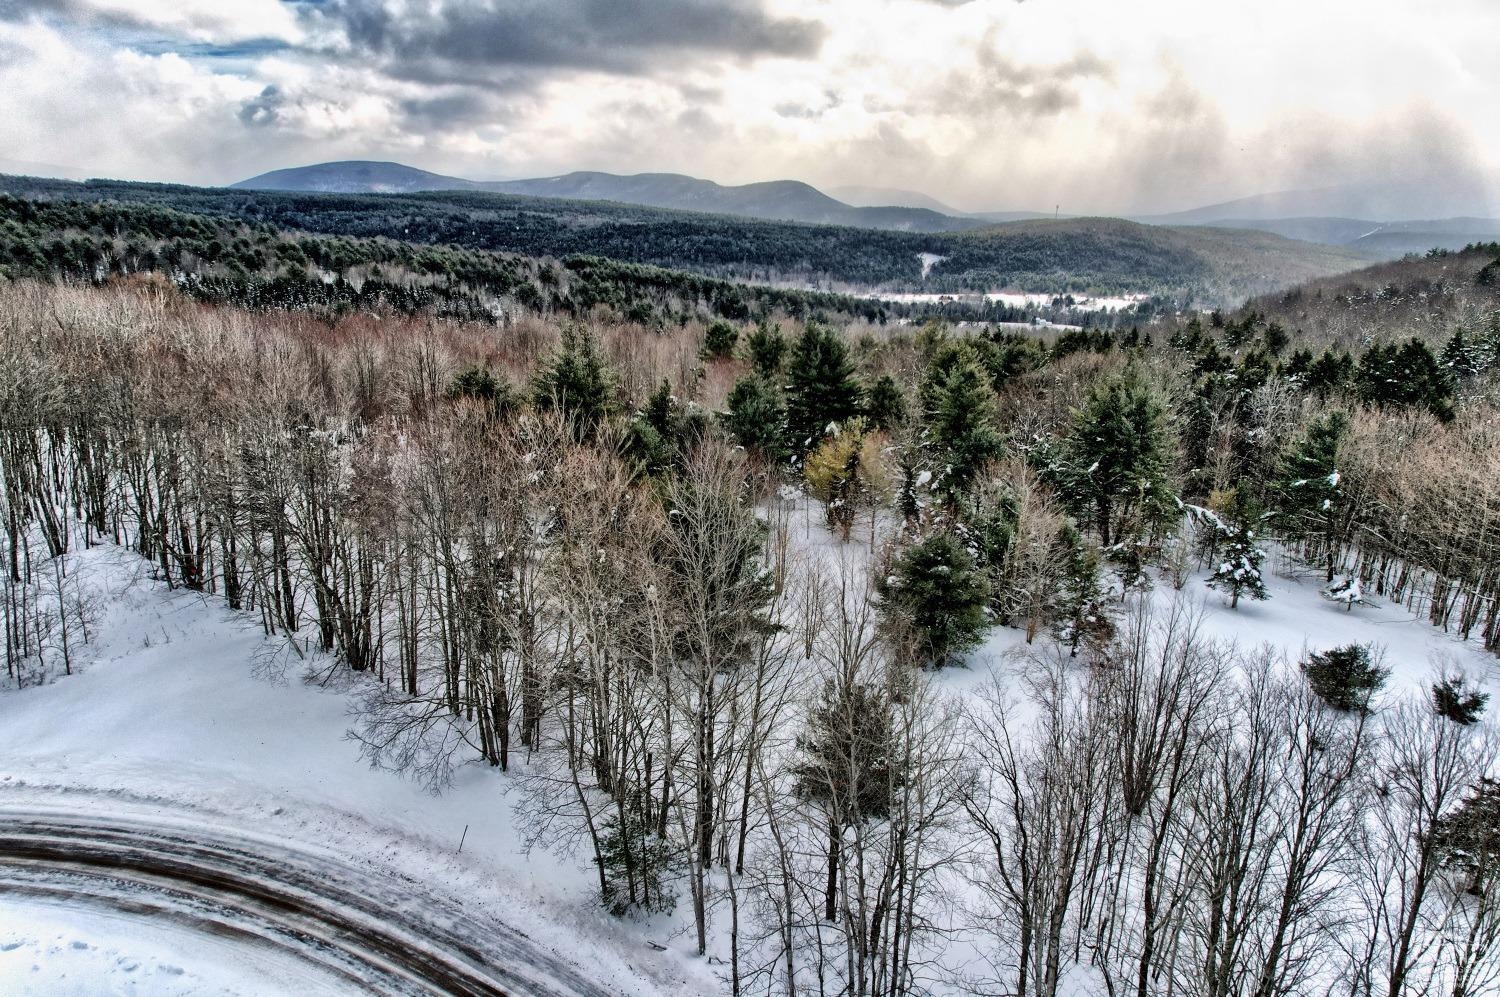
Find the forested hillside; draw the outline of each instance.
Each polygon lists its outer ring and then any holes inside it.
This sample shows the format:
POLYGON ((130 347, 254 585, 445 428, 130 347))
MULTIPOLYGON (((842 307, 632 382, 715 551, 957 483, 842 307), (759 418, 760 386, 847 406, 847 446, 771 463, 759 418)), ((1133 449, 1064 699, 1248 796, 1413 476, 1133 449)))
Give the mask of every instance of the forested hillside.
POLYGON ((1206 229, 1168 229, 1109 219, 1017 222, 967 232, 926 234, 754 220, 615 204, 468 192, 358 195, 248 191, 100 181, 83 184, 13 177, 0 178, 0 190, 23 196, 139 202, 326 234, 365 238, 379 237, 547 257, 596 256, 763 284, 814 285, 837 291, 886 289, 938 291, 985 290, 1160 294, 1177 303, 1237 304, 1247 296, 1317 276, 1347 271, 1368 260, 1351 251, 1288 240, 1268 234, 1206 229), (922 253, 940 257, 924 278, 922 253))
POLYGON ((1445 339, 1461 329, 1472 332, 1486 328, 1500 307, 1500 243, 1477 243, 1459 251, 1437 251, 1313 281, 1253 300, 1247 307, 1308 335, 1350 347, 1380 336, 1387 338, 1417 336, 1430 341, 1445 339))
POLYGON ((331 314, 374 309, 500 322, 524 310, 582 316, 602 308, 621 318, 651 326, 679 325, 698 318, 843 317, 879 323, 937 318, 960 321, 1029 323, 1038 319, 1096 326, 1145 317, 1160 301, 1122 316, 1059 305, 1012 306, 997 300, 886 301, 870 297, 753 284, 593 256, 550 259, 382 237, 327 236, 228 215, 192 214, 154 204, 50 198, 36 199, 0 194, 0 276, 96 282, 134 274, 159 273, 196 298, 256 308, 288 308, 331 314))
POLYGON ((131 274, 161 273, 194 298, 255 308, 295 309, 327 314, 376 309, 475 320, 501 320, 522 310, 582 315, 602 306, 629 320, 650 324, 680 323, 703 314, 740 319, 774 313, 841 315, 879 322, 904 315, 948 312, 964 318, 1009 318, 1003 304, 984 309, 907 305, 812 292, 743 285, 686 272, 622 263, 596 257, 561 261, 376 237, 323 236, 222 215, 194 215, 155 205, 54 199, 30 200, 0 194, 0 276, 97 282, 131 274))

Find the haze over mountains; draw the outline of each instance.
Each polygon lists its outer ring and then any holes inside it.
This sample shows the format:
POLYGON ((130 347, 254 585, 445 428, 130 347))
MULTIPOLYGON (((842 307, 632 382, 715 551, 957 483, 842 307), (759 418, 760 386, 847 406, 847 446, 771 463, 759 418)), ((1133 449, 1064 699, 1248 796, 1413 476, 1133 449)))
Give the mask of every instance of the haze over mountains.
MULTIPOLYGON (((680 174, 650 173, 626 176, 602 172, 581 171, 550 177, 501 181, 480 181, 445 175, 390 162, 343 161, 277 170, 233 184, 233 188, 346 193, 405 193, 446 190, 468 190, 591 201, 606 201, 752 218, 916 232, 966 231, 995 223, 1052 217, 1051 213, 1020 210, 965 213, 921 192, 891 188, 844 186, 825 193, 802 181, 782 180, 732 186, 680 174)), ((1298 240, 1348 247, 1376 258, 1394 258, 1435 248, 1456 249, 1473 242, 1500 239, 1500 219, 1467 216, 1424 219, 1401 216, 1402 193, 1387 187, 1349 185, 1263 194, 1172 213, 1127 217, 1147 224, 1260 230, 1298 240)))

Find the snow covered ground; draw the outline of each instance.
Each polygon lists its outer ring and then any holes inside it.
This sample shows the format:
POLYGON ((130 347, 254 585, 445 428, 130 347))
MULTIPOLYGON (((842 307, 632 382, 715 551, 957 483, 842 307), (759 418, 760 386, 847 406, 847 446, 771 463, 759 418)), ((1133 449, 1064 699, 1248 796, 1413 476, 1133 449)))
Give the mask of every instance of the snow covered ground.
MULTIPOLYGON (((616 921, 596 907, 592 872, 581 857, 537 850, 524 856, 506 779, 496 771, 469 766, 440 798, 396 774, 371 769, 348 739, 350 693, 303 685, 295 658, 283 683, 260 677, 277 655, 250 618, 230 612, 217 600, 186 591, 171 592, 144 578, 145 565, 127 552, 97 547, 80 555, 76 568, 109 596, 109 605, 78 673, 41 687, 0 692, 0 807, 48 804, 65 808, 78 797, 92 815, 116 806, 249 828, 264 836, 327 851, 371 874, 418 882, 527 935, 615 994, 712 993, 718 986, 710 966, 681 957, 687 946, 667 925, 616 921)), ((0 994, 308 992, 312 982, 292 960, 266 960, 253 951, 229 959, 222 939, 186 931, 164 932, 98 909, 35 904, 23 909, 7 894, 0 894, 0 994)))
MULTIPOLYGON (((1387 700, 1427 696, 1439 673, 1462 672, 1500 702, 1500 662, 1476 641, 1461 641, 1387 600, 1366 593, 1364 605, 1347 606, 1324 597, 1322 575, 1277 550, 1266 562, 1265 583, 1269 599, 1257 602, 1242 598, 1237 608, 1231 610, 1227 596, 1205 586, 1207 571, 1195 571, 1180 590, 1174 590, 1168 581, 1156 576, 1150 597, 1157 612, 1179 599, 1201 618, 1202 631, 1216 640, 1234 643, 1242 652, 1270 646, 1292 666, 1308 654, 1354 643, 1374 645, 1390 673, 1381 695, 1387 700)), ((969 656, 969 666, 945 677, 956 692, 973 688, 989 676, 1013 671, 1015 658, 1026 650, 1023 632, 1010 628, 995 628, 986 641, 969 656)))
MULTIPOLYGON (((538 849, 525 855, 509 780, 498 771, 468 765, 440 798, 395 774, 369 768, 346 735, 352 693, 301 682, 305 665, 265 639, 252 620, 196 593, 168 591, 145 577, 146 566, 127 552, 98 547, 80 554, 74 567, 109 603, 78 673, 37 688, 0 692, 0 816, 19 807, 168 821, 190 828, 238 828, 302 854, 319 854, 375 884, 419 884, 446 917, 507 925, 611 994, 714 993, 722 989, 717 966, 691 956, 681 917, 619 921, 599 911, 587 857, 538 849)), ((345 985, 324 967, 178 923, 136 918, 114 907, 0 892, 0 994, 321 992, 345 985)), ((1425 695, 1435 669, 1461 667, 1491 692, 1500 691, 1500 671, 1493 658, 1381 600, 1349 610, 1319 595, 1319 581, 1282 556, 1267 575, 1269 602, 1243 602, 1234 611, 1196 575, 1179 595, 1201 608, 1208 631, 1247 648, 1269 643, 1293 662, 1309 651, 1352 642, 1377 642, 1392 673, 1387 695, 1425 695)), ((944 672, 939 682, 954 695, 966 696, 992 676, 1012 679, 1021 632, 998 628, 963 668, 944 672)), ((793 542, 811 559, 865 561, 868 525, 847 548, 829 535, 816 508, 803 499, 790 517, 793 542)), ((1160 581, 1152 597, 1163 606, 1179 594, 1160 581)), ((420 916, 424 899, 408 903, 420 916)))
MULTIPOLYGON (((948 301, 1000 303, 1017 308, 1049 308, 1057 299, 1072 296, 1073 302, 1070 306, 1082 311, 1123 311, 1149 299, 1149 295, 1137 294, 1110 296, 1094 296, 1067 292, 1049 293, 998 291, 982 292, 870 292, 867 297, 885 301, 915 304, 928 304, 948 301)), ((946 257, 935 257, 931 254, 921 254, 924 279, 933 265, 946 257)))
POLYGON ((274 981, 296 980, 298 992, 311 995, 340 993, 338 981, 311 972, 305 964, 168 922, 157 922, 144 931, 140 917, 103 908, 91 908, 72 903, 9 897, 0 906, 0 990, 7 994, 102 995, 176 995, 249 993, 274 981))

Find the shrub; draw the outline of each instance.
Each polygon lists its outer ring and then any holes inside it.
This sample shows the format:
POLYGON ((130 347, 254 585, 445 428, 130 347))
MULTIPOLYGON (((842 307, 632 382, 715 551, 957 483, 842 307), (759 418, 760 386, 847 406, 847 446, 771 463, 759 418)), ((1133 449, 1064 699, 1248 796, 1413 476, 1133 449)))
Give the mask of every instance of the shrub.
POLYGON ((1372 695, 1383 686, 1388 675, 1388 670, 1380 667, 1368 646, 1351 644, 1310 655, 1302 667, 1314 692, 1330 706, 1338 710, 1367 712, 1372 695))
POLYGON ((1461 725, 1470 725, 1477 722, 1488 700, 1488 695, 1474 690, 1460 677, 1448 677, 1433 685, 1432 690, 1434 712, 1461 725))
POLYGON ((447 390, 447 396, 454 400, 471 399, 484 403, 490 412, 496 415, 503 415, 511 411, 518 403, 510 384, 503 380, 497 380, 489 369, 481 367, 470 367, 456 375, 447 390))

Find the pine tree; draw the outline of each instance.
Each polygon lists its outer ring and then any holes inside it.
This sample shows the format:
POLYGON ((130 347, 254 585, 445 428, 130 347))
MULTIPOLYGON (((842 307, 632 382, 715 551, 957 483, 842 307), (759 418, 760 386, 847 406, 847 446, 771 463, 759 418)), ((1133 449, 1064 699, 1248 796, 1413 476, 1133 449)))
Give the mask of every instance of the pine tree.
POLYGON ((1258 529, 1263 518, 1243 489, 1236 489, 1228 514, 1229 522, 1220 521, 1216 528, 1220 531, 1217 565, 1207 581, 1208 586, 1230 594, 1230 608, 1235 610, 1242 595, 1258 601, 1268 598, 1262 571, 1265 553, 1257 544, 1258 529))
POLYGON ((1069 647, 1070 656, 1075 656, 1081 646, 1100 647, 1114 635, 1114 625, 1106 610, 1106 593, 1100 582, 1100 560, 1096 549, 1070 522, 1059 533, 1059 545, 1064 552, 1063 572, 1054 615, 1053 632, 1058 639, 1069 647))
POLYGON ((1338 710, 1349 712, 1368 712, 1370 699, 1384 684, 1389 673, 1377 664, 1369 648, 1365 645, 1351 644, 1310 655, 1301 666, 1314 692, 1330 706, 1338 710))
POLYGON ((1458 724, 1467 726, 1476 723, 1484 710, 1489 698, 1488 693, 1481 693, 1460 677, 1448 677, 1432 685, 1432 692, 1434 712, 1458 724))
POLYGON ((1467 881, 1466 892, 1473 896, 1487 896, 1500 878, 1500 780, 1482 775, 1471 793, 1453 812, 1441 816, 1435 824, 1433 837, 1441 854, 1444 867, 1462 871, 1467 881))
POLYGON ((950 532, 937 532, 911 546, 897 556, 888 576, 878 582, 889 630, 900 638, 910 639, 919 658, 929 667, 945 667, 959 654, 977 644, 988 623, 986 607, 990 593, 973 555, 950 532))
POLYGON ((738 332, 733 325, 723 320, 715 320, 709 324, 705 332, 702 354, 705 359, 727 359, 733 356, 734 349, 738 339, 738 332))
POLYGON ((1092 522, 1104 547, 1134 538, 1140 532, 1141 520, 1159 512, 1169 500, 1167 477, 1172 451, 1165 406, 1133 368, 1095 389, 1082 409, 1076 413, 1070 434, 1063 442, 1060 464, 1050 469, 1060 496, 1069 504, 1080 521, 1092 522))
POLYGON ((898 382, 890 374, 882 375, 873 382, 865 393, 864 412, 871 424, 878 429, 888 431, 907 418, 907 406, 905 393, 898 382))
POLYGON ((829 524, 847 541, 859 508, 879 506, 887 498, 888 484, 880 437, 868 429, 863 419, 857 418, 848 422, 807 456, 804 473, 810 492, 824 503, 829 524))
POLYGON ((627 445, 631 454, 647 473, 658 473, 674 466, 694 443, 701 440, 707 428, 707 421, 702 410, 682 405, 671 393, 669 381, 663 380, 657 391, 653 393, 631 421, 627 445))
POLYGON ((928 438, 938 472, 937 485, 952 506, 967 489, 985 464, 1000 457, 1004 448, 1003 440, 995 427, 996 401, 987 376, 971 353, 961 355, 937 376, 929 392, 928 411, 928 438))
POLYGON ((456 376, 449 386, 447 394, 450 399, 471 399, 482 403, 486 411, 495 418, 503 418, 515 409, 517 402, 512 386, 505 381, 496 379, 489 369, 481 367, 469 367, 456 376))
POLYGON ((810 323, 798 340, 791 359, 787 379, 787 418, 790 448, 797 455, 805 454, 835 426, 859 414, 860 408, 859 389, 847 347, 839 336, 818 324, 810 323))
POLYGON ((535 376, 532 397, 539 408, 560 410, 570 421, 581 436, 589 435, 605 420, 618 410, 618 389, 615 375, 591 334, 573 327, 564 330, 560 348, 535 376))
POLYGON ((747 336, 747 343, 753 368, 760 376, 773 380, 781 373, 787 349, 787 342, 779 327, 763 321, 747 336))
POLYGON ((786 408, 781 392, 774 384, 758 373, 737 380, 727 399, 728 408, 722 419, 726 428, 738 444, 767 462, 778 463, 786 459, 786 408))
POLYGON ((1349 428, 1349 416, 1341 411, 1332 411, 1313 421, 1285 459, 1282 477, 1276 488, 1277 506, 1276 515, 1282 531, 1291 539, 1303 542, 1306 553, 1322 557, 1326 564, 1326 581, 1331 582, 1336 571, 1345 503, 1339 467, 1339 452, 1349 428))

